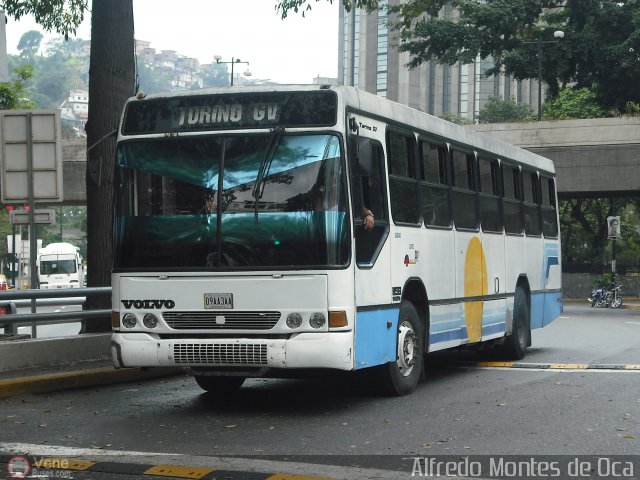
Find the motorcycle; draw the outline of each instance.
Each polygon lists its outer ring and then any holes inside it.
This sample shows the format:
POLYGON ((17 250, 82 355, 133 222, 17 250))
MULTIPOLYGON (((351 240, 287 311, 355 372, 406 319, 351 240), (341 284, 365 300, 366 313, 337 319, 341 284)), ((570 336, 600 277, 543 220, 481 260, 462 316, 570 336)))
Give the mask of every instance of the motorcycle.
POLYGON ((609 288, 601 288, 593 290, 588 300, 591 306, 592 307, 603 308, 610 307, 615 309, 620 307, 623 302, 621 291, 622 285, 611 284, 609 288))

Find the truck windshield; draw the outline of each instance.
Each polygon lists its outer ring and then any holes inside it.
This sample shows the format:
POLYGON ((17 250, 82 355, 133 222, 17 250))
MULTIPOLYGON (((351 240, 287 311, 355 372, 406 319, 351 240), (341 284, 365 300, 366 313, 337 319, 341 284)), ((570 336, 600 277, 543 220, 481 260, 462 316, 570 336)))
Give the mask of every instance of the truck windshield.
POLYGON ((347 265, 350 250, 348 208, 343 160, 338 136, 329 134, 299 135, 275 131, 263 134, 205 137, 177 137, 137 140, 119 144, 117 151, 114 267, 121 270, 134 269, 162 270, 256 268, 341 267, 347 265))
POLYGON ((76 273, 77 269, 76 266, 76 262, 74 258, 65 257, 61 255, 50 255, 41 257, 40 264, 40 273, 44 275, 61 274, 67 274, 76 273))

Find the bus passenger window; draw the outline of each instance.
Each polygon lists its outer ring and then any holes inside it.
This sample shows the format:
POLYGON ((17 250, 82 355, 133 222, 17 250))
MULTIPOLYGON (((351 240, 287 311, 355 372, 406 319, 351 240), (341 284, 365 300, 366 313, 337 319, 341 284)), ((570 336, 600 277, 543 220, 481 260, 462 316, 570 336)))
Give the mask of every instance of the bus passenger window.
POLYGON ((520 173, 518 168, 514 166, 503 164, 502 168, 503 186, 503 211, 505 232, 509 234, 516 234, 521 235, 523 230, 521 206, 520 179, 520 173))
POLYGON ((536 172, 528 171, 523 171, 523 213, 525 234, 531 236, 541 236, 541 229, 539 201, 539 180, 536 172))
POLYGON ((480 216, 480 221, 483 231, 502 233, 503 229, 503 222, 500 207, 499 169, 497 160, 479 157, 479 164, 480 194, 479 202, 480 216))
POLYGON ((391 210, 393 221, 397 223, 420 224, 419 202, 419 190, 415 161, 415 139, 413 134, 403 134, 390 130, 387 135, 387 147, 389 158, 389 175, 391 210))
POLYGON ((449 192, 447 168, 447 149, 445 145, 434 144, 423 140, 420 144, 421 198, 422 206, 421 210, 425 225, 429 226, 446 227, 450 227, 451 223, 451 217, 449 205, 449 192))
POLYGON ((471 153, 453 149, 452 152, 452 164, 453 184, 452 199, 454 223, 456 228, 469 229, 477 229, 478 225, 478 220, 476 204, 476 197, 474 177, 474 164, 475 156, 471 153))
POLYGON ((550 238, 558 238, 558 231, 555 189, 553 179, 541 175, 541 204, 542 228, 544 236, 550 238))

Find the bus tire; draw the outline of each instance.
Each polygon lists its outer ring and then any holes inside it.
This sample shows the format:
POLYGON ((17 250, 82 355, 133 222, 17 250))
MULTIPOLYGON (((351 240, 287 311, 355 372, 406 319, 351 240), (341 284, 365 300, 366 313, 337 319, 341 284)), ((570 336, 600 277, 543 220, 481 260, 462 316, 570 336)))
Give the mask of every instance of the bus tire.
POLYGON ((397 355, 396 361, 390 362, 380 367, 380 380, 383 393, 395 396, 407 395, 415 390, 420 379, 424 363, 424 347, 423 328, 416 307, 409 301, 403 300, 401 304, 396 335, 397 355))
POLYGON ((506 337, 503 347, 504 354, 509 358, 519 360, 524 358, 527 348, 531 343, 530 314, 527 299, 527 295, 525 291, 522 287, 517 287, 514 299, 513 326, 511 334, 506 337))
POLYGON ((245 377, 221 376, 194 375, 194 378, 198 385, 207 392, 214 393, 218 392, 223 393, 227 393, 236 391, 240 389, 245 380, 245 377))

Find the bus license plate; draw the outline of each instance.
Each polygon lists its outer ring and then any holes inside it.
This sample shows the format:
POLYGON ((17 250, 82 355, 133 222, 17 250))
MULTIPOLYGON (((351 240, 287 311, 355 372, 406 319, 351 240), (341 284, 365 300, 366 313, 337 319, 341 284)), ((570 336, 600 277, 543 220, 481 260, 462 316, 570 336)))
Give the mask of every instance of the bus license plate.
POLYGON ((233 309, 233 294, 229 293, 204 293, 204 309, 233 309))

